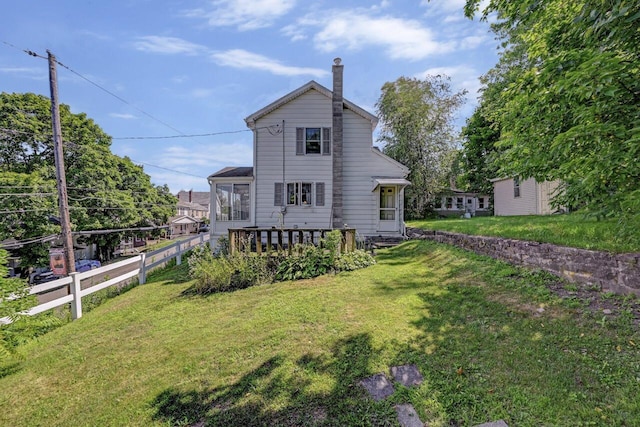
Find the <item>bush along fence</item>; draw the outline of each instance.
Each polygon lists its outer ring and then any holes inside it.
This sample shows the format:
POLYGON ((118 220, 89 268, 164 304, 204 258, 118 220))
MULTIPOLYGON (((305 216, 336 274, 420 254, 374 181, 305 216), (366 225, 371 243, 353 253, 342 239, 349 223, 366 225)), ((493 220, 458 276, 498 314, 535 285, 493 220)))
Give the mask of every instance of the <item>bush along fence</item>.
POLYGON ((235 229, 230 231, 231 243, 221 238, 216 256, 209 251, 195 249, 189 258, 189 274, 194 283, 187 293, 205 294, 230 291, 256 285, 271 283, 275 281, 309 279, 323 274, 354 270, 372 265, 376 262, 369 253, 355 247, 355 230, 310 230, 293 229, 289 230, 263 229, 235 229), (271 239, 266 235, 267 244, 265 248, 260 234, 266 230, 275 235, 277 246, 272 247, 271 239), (310 231, 317 239, 304 234, 310 231))
MULTIPOLYGON (((112 286, 124 286, 137 279, 139 284, 145 284, 147 273, 154 269, 164 266, 172 259, 176 259, 176 264, 181 265, 183 254, 193 247, 202 245, 209 242, 209 234, 201 234, 192 238, 183 240, 149 253, 142 253, 136 256, 86 272, 78 273, 72 273, 66 277, 39 285, 33 286, 29 289, 29 294, 38 296, 40 303, 22 314, 31 316, 70 303, 72 320, 82 317, 82 297, 89 295, 112 286), (114 273, 119 275, 110 279, 110 273, 114 273)), ((8 317, 0 318, 0 324, 8 324, 13 321, 8 317)))
POLYGON ((616 254, 605 252, 559 246, 551 244, 483 236, 476 236, 450 232, 415 229, 408 229, 408 237, 415 239, 428 239, 456 246, 498 259, 509 262, 541 269, 574 282, 595 285, 601 289, 620 294, 634 294, 640 297, 640 253, 616 254))

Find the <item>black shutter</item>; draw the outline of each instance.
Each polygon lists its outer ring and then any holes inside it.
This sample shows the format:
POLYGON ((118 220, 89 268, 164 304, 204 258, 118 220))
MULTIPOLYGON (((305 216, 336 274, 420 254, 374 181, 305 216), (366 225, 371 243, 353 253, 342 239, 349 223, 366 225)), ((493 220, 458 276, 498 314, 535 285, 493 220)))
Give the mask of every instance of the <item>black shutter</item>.
POLYGON ((296 128, 296 155, 304 155, 304 128, 296 128))
POLYGON ((274 185, 274 206, 283 206, 283 183, 277 182, 274 185))
POLYGON ((315 196, 316 206, 324 206, 325 204, 325 186, 324 182, 317 182, 316 185, 316 194, 315 196))
POLYGON ((323 146, 322 153, 324 155, 330 155, 331 153, 331 128, 322 128, 322 142, 323 146))

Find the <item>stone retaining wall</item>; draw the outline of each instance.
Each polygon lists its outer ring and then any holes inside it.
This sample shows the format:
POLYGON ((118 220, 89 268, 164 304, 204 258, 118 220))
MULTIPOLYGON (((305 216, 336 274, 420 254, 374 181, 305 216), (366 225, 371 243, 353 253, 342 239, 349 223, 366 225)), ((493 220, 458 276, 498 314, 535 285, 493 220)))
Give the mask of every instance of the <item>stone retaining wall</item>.
POLYGON ((640 296, 640 253, 618 254, 559 246, 551 244, 483 236, 475 236, 442 231, 407 229, 407 236, 412 239, 428 239, 453 245, 501 260, 521 265, 539 268, 574 282, 598 285, 601 289, 621 294, 635 294, 640 296))

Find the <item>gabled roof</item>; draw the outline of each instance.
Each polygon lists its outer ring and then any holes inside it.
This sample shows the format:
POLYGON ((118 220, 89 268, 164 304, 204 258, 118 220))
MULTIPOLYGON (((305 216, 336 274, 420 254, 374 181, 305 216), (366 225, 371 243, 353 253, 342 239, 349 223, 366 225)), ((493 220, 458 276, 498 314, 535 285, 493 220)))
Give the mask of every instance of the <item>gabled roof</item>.
MULTIPOLYGON (((332 91, 321 85, 312 79, 306 84, 282 97, 245 118, 245 122, 250 129, 254 129, 257 120, 306 93, 311 90, 315 90, 330 99, 332 99, 332 91)), ((355 104, 343 98, 343 108, 346 108, 352 111, 356 114, 371 122, 372 130, 377 126, 378 118, 355 104)))
POLYGON ((182 215, 184 216, 178 216, 170 218, 169 221, 172 224, 188 224, 197 223, 202 222, 192 217, 187 215, 182 215))
POLYGON ((197 203, 203 205, 208 205, 210 197, 210 192, 206 191, 207 192, 196 191, 188 190, 190 191, 180 190, 177 195, 179 202, 188 202, 197 203))
POLYGON ((408 175, 410 171, 408 167, 383 153, 378 147, 374 146, 371 149, 373 153, 379 156, 388 162, 403 170, 403 172, 407 175, 408 175))

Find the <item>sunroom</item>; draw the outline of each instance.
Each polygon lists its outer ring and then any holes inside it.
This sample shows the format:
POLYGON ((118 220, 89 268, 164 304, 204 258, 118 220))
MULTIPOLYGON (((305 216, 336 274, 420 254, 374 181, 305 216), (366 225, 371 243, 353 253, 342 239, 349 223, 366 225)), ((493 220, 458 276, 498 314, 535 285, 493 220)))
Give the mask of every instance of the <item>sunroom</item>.
POLYGON ((211 188, 211 232, 215 235, 227 235, 228 229, 248 227, 255 224, 255 218, 252 218, 252 212, 255 212, 252 198, 254 182, 252 167, 227 167, 209 176, 208 180, 211 188))

